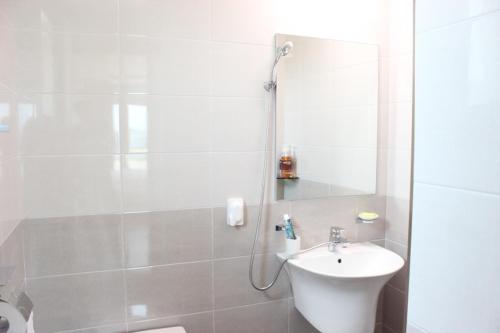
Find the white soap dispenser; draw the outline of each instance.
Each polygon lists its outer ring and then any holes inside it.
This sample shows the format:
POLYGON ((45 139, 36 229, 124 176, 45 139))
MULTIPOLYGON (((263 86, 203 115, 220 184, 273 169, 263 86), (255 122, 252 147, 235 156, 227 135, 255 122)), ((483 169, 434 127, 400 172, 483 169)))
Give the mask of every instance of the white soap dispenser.
POLYGON ((228 198, 227 201, 227 224, 234 227, 235 226, 240 226, 244 224, 244 202, 243 198, 234 197, 232 198, 228 198))

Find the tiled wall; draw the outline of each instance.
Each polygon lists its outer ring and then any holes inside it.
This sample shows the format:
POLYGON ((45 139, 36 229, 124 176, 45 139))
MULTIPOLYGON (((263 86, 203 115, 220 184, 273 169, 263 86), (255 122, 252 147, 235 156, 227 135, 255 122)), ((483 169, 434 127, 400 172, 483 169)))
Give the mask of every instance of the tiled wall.
POLYGON ((500 123, 500 75, 500 1, 433 1, 417 0, 416 15, 416 101, 415 182, 412 236, 408 320, 414 332, 478 332, 491 333, 500 331, 499 271, 500 254, 498 242, 500 203, 499 153, 500 135, 496 125, 500 123))
MULTIPOLYGON (((382 80, 381 113, 383 118, 382 125, 386 126, 381 132, 382 152, 386 170, 386 232, 385 236, 386 247, 399 254, 407 260, 408 254, 408 237, 410 214, 410 198, 412 141, 413 83, 413 0, 389 0, 387 13, 387 30, 385 47, 382 51, 381 72, 384 76, 382 80)), ((386 286, 384 294, 384 328, 387 333, 401 333, 405 331, 405 324, 408 282, 408 268, 407 264, 386 286)))
POLYGON ((4 273, 5 268, 12 273, 2 276, 0 284, 8 283, 8 287, 0 288, 0 296, 24 286, 24 269, 22 245, 22 235, 18 227, 23 218, 22 195, 22 176, 21 163, 18 149, 17 122, 17 108, 22 105, 19 91, 4 79, 12 66, 13 56, 12 49, 8 47, 9 42, 13 40, 14 32, 5 28, 5 18, 0 13, 0 132, 0 270, 4 273))
MULTIPOLYGON (((185 324, 190 333, 207 332, 298 332, 295 325, 310 326, 293 310, 289 283, 284 273, 276 286, 267 293, 254 291, 248 281, 249 254, 257 212, 256 205, 247 209, 248 226, 238 229, 226 226, 224 208, 201 209, 37 219, 28 219, 23 225, 25 241, 27 288, 36 305, 37 331, 42 332, 63 332, 86 328, 85 332, 94 332, 92 326, 99 327, 99 332, 122 332, 140 327, 148 328, 174 324, 185 324), (288 326, 288 316, 298 323, 288 326)), ((351 196, 337 201, 327 200, 275 204, 267 206, 266 213, 269 223, 263 231, 256 264, 258 282, 263 283, 271 278, 278 263, 274 256, 274 252, 283 250, 283 235, 275 232, 273 224, 285 212, 292 213, 300 223, 298 232, 302 234, 306 246, 325 240, 332 222, 346 227, 352 240, 376 240, 383 245, 384 225, 354 225, 353 221, 357 211, 367 209, 384 210, 385 198, 367 197, 364 201, 351 196)))
MULTIPOLYGON (((23 224, 27 288, 35 303, 36 332, 63 332, 110 333, 181 324, 191 333, 301 333, 314 331, 294 309, 285 275, 278 286, 267 295, 252 290, 247 280, 248 257, 255 224, 263 150, 264 94, 262 83, 268 77, 274 51, 273 36, 277 32, 389 45, 390 33, 386 27, 387 1, 354 0, 348 4, 322 0, 310 1, 268 0, 247 1, 219 0, 70 0, 63 3, 49 0, 1 0, 0 5, 0 26, 2 53, 0 82, 19 94, 15 109, 16 121, 11 133, 18 138, 16 145, 24 181, 20 184, 26 220, 23 224), (243 196, 248 204, 246 226, 238 229, 226 227, 223 205, 227 196, 243 196)), ((380 146, 378 168, 378 195, 280 203, 271 203, 259 251, 258 276, 269 277, 276 262, 272 254, 282 248, 282 236, 271 230, 279 215, 289 211, 297 220, 306 247, 326 239, 330 225, 344 225, 351 240, 375 240, 382 243, 385 237, 386 188, 389 150, 380 146), (377 210, 382 216, 376 225, 354 225, 355 214, 361 210, 377 210)), ((398 78, 405 71, 398 56, 387 55, 380 69, 398 78)), ((380 84, 382 97, 401 90, 401 83, 389 78, 380 84)), ((381 106, 382 127, 386 122, 383 110, 391 105, 388 96, 381 106)), ((392 166, 397 171, 400 160, 395 159, 392 166)), ((400 173, 395 182, 408 180, 400 173)), ((379 331, 384 317, 379 311, 379 331)))

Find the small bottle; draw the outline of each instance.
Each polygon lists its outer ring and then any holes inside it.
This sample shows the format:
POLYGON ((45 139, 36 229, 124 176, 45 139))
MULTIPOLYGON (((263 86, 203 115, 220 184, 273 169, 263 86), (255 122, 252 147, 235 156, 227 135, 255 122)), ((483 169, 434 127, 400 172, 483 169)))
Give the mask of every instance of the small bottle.
POLYGON ((295 170, 295 160, 293 152, 291 146, 287 146, 283 147, 279 162, 279 178, 294 178, 296 177, 295 170))

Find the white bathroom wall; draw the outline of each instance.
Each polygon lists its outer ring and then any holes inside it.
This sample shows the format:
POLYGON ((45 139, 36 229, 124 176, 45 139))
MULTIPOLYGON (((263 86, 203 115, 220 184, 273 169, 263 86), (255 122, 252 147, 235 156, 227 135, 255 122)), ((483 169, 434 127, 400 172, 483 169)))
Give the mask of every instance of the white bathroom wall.
POLYGON ((419 0, 416 9, 416 121, 414 210, 413 215, 408 319, 410 332, 440 333, 445 332, 463 333, 468 332, 494 333, 500 331, 499 269, 500 255, 499 238, 500 177, 498 171, 500 167, 500 135, 498 129, 500 122, 500 11, 500 1, 437 1, 419 0))
POLYGON ((281 32, 380 44, 382 1, 352 1, 347 5, 339 1, 254 1, 202 0, 155 2, 133 0, 71 1, 62 6, 52 1, 6 0, 2 3, 9 27, 16 30, 12 43, 15 63, 7 79, 16 89, 27 92, 21 116, 19 139, 24 171, 24 201, 27 217, 32 218, 223 206, 227 195, 242 195, 250 205, 257 203, 262 152, 264 92, 261 82, 268 77, 274 51, 274 33, 281 32), (177 189, 175 194, 168 192, 172 187, 177 189))
MULTIPOLYGON (((176 324, 186 325, 190 333, 258 333, 301 333, 313 330, 293 308, 286 279, 270 294, 257 293, 249 287, 246 270, 254 225, 263 151, 264 91, 261 84, 267 79, 274 54, 274 33, 284 33, 379 44, 382 55, 380 93, 380 133, 390 133, 385 121, 404 122, 403 118, 385 116, 388 110, 398 110, 408 87, 408 53, 394 51, 410 36, 397 26, 408 21, 395 12, 392 29, 388 29, 389 3, 385 0, 272 0, 67 0, 0 0, 0 81, 15 98, 15 125, 5 138, 16 135, 15 145, 5 144, 21 164, 8 170, 21 170, 22 182, 15 181, 27 217, 23 225, 26 264, 27 290, 38 305, 35 322, 38 333, 68 331, 113 333, 176 324), (247 227, 238 229, 224 226, 224 199, 236 195, 247 201, 247 227)), ((346 227, 349 239, 385 242, 385 208, 404 211, 386 204, 387 184, 406 183, 405 158, 388 160, 397 143, 389 145, 383 134, 379 150, 377 195, 278 203, 268 206, 268 230, 286 211, 296 218, 306 246, 326 239, 331 224, 346 227), (383 218, 375 225, 355 225, 355 215, 362 210, 377 210, 383 218), (388 177, 389 165, 400 178, 388 177)), ((263 272, 283 243, 281 235, 265 232, 259 252, 263 272)), ((407 223, 403 214, 391 220, 391 228, 404 229, 407 223)), ((403 323, 400 311, 386 318, 403 323)), ((384 317, 379 315, 377 329, 381 330, 384 317)), ((386 298, 399 305, 400 296, 386 298)), ((391 137, 398 138, 400 133, 393 127, 391 137)), ((8 200, 18 197, 9 192, 8 200)))

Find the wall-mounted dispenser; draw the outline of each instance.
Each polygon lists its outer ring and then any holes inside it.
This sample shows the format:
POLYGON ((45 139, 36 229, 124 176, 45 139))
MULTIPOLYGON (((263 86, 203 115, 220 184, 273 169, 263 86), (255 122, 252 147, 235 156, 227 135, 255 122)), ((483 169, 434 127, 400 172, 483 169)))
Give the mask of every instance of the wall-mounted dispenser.
POLYGON ((244 202, 243 198, 240 198, 235 197, 231 198, 227 198, 227 224, 231 226, 240 226, 244 224, 244 202))

